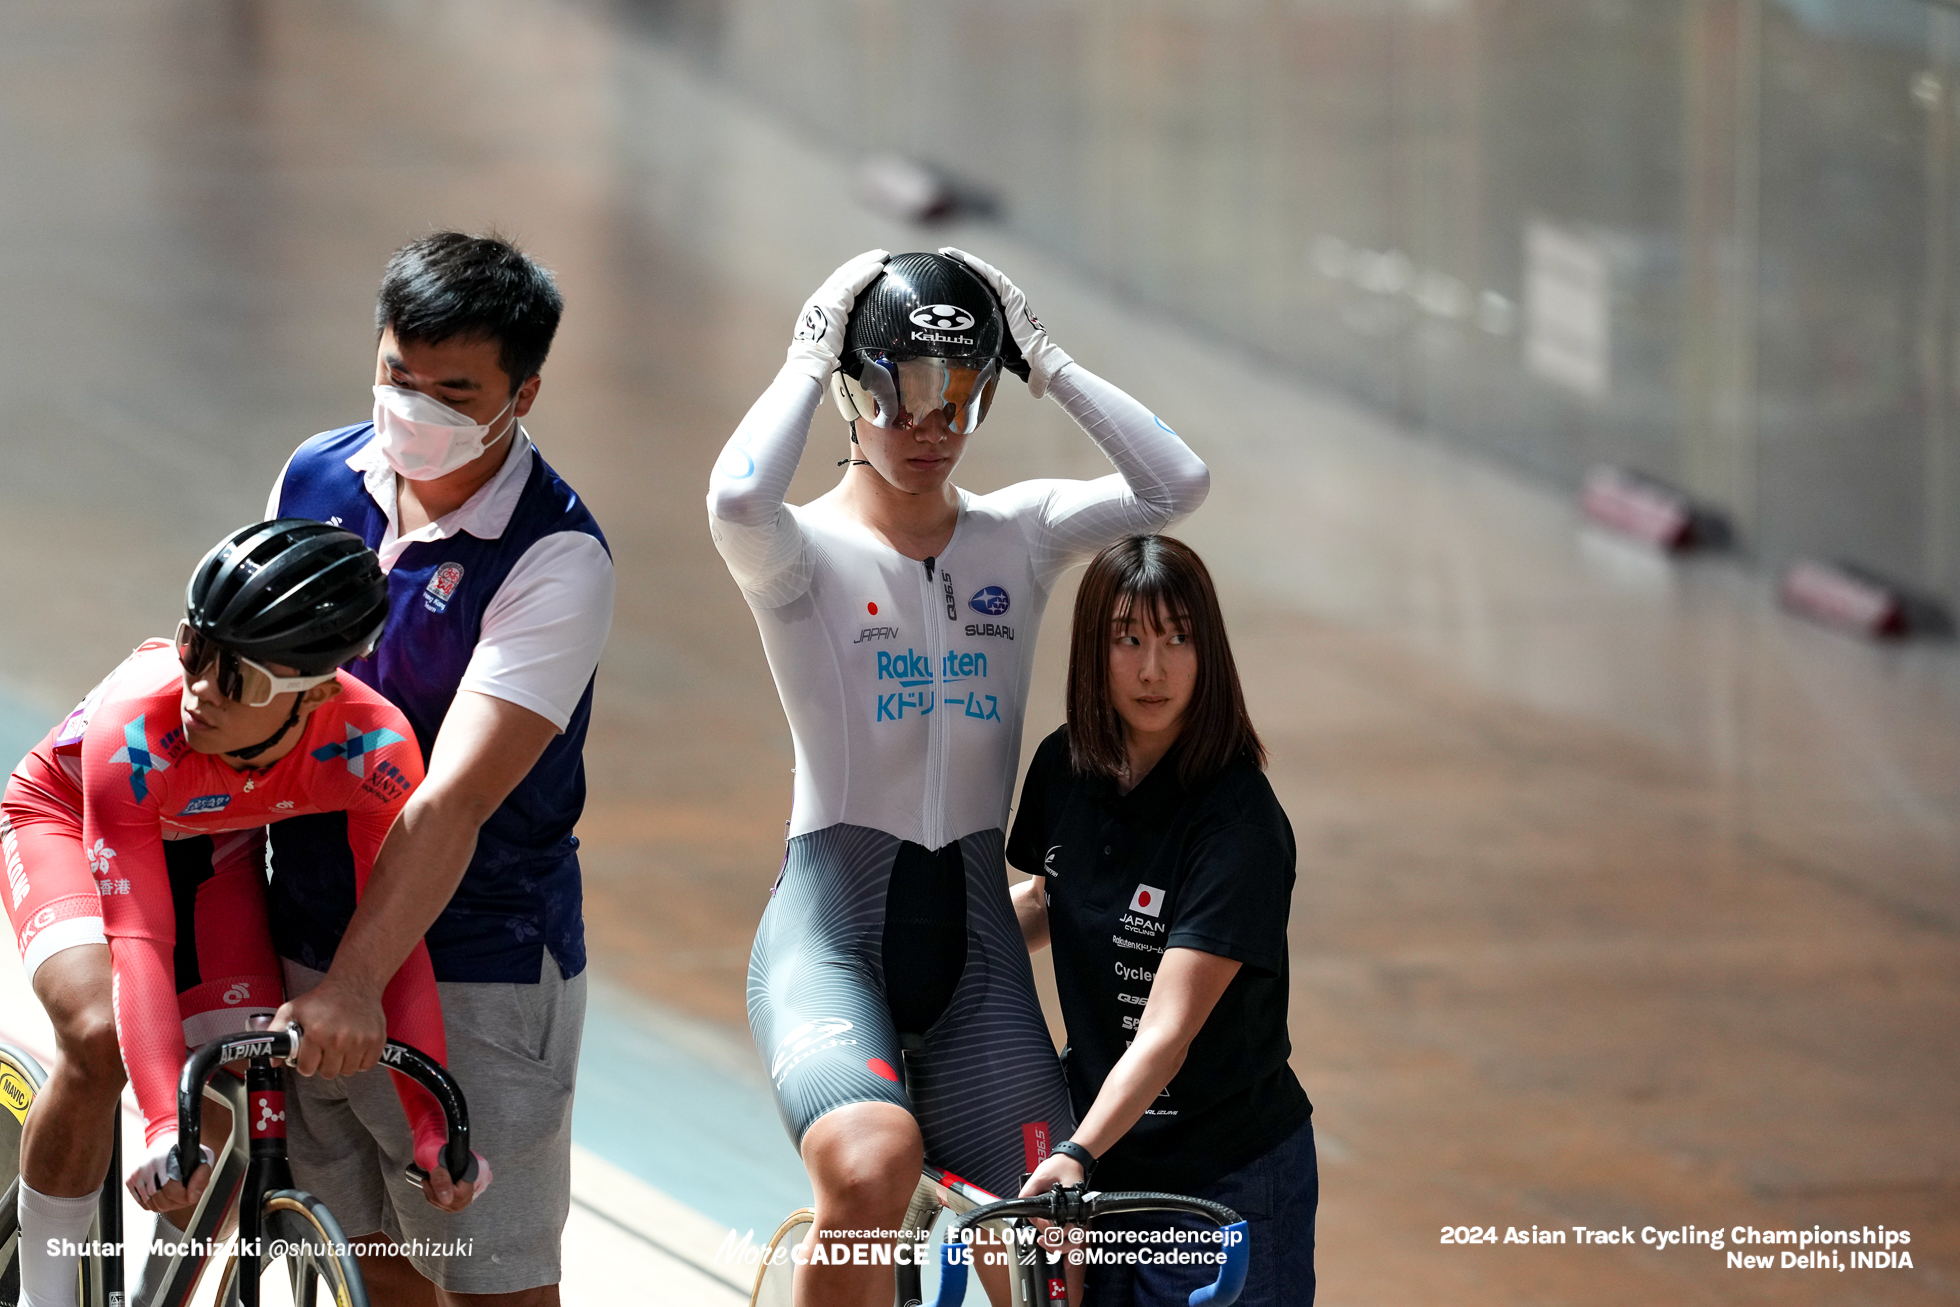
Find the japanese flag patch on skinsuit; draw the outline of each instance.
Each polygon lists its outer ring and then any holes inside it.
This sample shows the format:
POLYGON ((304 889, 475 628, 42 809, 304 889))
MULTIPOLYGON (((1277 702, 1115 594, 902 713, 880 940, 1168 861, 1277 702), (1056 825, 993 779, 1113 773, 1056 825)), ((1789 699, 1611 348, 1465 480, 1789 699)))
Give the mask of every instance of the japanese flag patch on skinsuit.
POLYGON ((1153 918, 1159 918, 1165 893, 1159 888, 1139 883, 1130 904, 1129 910, 1153 918))

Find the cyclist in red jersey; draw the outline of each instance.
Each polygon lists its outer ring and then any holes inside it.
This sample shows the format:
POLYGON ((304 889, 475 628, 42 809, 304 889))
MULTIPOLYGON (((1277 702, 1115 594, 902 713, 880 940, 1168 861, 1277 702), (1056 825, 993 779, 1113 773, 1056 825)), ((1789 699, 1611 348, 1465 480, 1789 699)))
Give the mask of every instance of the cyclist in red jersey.
MULTIPOLYGON (((193 1204, 210 1177, 207 1164, 186 1185, 174 1170, 177 1078, 189 1045, 246 1028, 252 1014, 270 1016, 284 999, 280 968, 270 940, 264 897, 264 825, 287 816, 342 810, 360 886, 424 767, 401 711, 336 667, 371 648, 387 612, 387 587, 374 554, 353 534, 302 519, 280 519, 234 532, 198 565, 175 641, 145 641, 18 765, 0 801, 8 909, 21 956, 55 1027, 60 1059, 27 1119, 21 1151, 22 1300, 36 1307, 75 1302, 75 1258, 49 1256, 49 1244, 83 1239, 109 1157, 108 1123, 126 1071, 145 1119, 146 1147, 128 1182, 144 1205, 167 1212, 193 1204)), ((383 995, 391 1034, 442 1060, 446 1053, 440 1007, 426 948, 418 944, 383 995)), ((444 1118, 425 1090, 396 1080, 415 1132, 417 1161, 432 1173, 429 1201, 457 1211, 490 1181, 452 1184, 438 1165, 444 1118)))

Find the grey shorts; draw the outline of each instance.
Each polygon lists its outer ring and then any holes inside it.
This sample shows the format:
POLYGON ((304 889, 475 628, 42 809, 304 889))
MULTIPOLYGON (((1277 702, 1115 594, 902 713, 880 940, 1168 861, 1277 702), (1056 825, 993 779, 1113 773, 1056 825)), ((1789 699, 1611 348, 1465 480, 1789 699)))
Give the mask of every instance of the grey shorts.
MULTIPOLYGON (((463 1090, 469 1111, 473 1147, 493 1166, 492 1188, 458 1215, 431 1206, 403 1173, 412 1158, 412 1135, 388 1073, 380 1069, 330 1080, 288 1073, 288 1148, 296 1185, 324 1200, 351 1239, 378 1232, 402 1244, 415 1269, 444 1290, 460 1293, 506 1293, 557 1283, 561 1277, 561 1238, 570 1208, 570 1157, 573 1092, 586 1000, 585 975, 565 980, 547 952, 539 984, 439 983, 448 1049, 447 1065, 463 1090)), ((317 985, 324 975, 284 959, 288 993, 295 996, 317 985)))

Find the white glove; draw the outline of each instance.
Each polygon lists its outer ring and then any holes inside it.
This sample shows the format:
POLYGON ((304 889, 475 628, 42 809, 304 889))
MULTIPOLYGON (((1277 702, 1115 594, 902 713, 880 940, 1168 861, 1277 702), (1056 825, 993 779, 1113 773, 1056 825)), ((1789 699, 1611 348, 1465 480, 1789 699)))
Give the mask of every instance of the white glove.
POLYGON ((830 275, 805 305, 799 317, 787 356, 787 364, 822 384, 838 369, 847 321, 857 295, 883 272, 890 251, 874 249, 849 260, 830 275))
POLYGON ((964 264, 989 284, 1001 301, 1008 329, 1020 351, 1028 369, 1026 377, 1030 395, 1038 399, 1045 395, 1050 379, 1064 366, 1072 361, 1071 357, 1050 342, 1044 328, 1028 307, 1024 294, 997 268, 955 247, 941 247, 939 254, 964 264))
MULTIPOLYGON (((127 1183, 130 1192, 142 1203, 146 1203, 173 1180, 178 1180, 188 1189, 191 1179, 190 1175, 179 1175, 172 1159, 179 1141, 178 1131, 170 1130, 162 1134, 133 1165, 127 1183)), ((209 1147, 199 1144, 203 1165, 215 1165, 215 1155, 209 1147)))

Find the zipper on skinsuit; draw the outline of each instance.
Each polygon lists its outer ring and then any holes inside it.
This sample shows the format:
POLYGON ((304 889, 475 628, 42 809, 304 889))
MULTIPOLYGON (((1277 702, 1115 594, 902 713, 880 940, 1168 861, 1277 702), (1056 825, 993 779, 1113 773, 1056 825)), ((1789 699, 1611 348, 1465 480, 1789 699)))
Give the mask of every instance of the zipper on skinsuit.
POLYGON ((922 798, 922 843, 929 849, 939 847, 943 842, 943 804, 940 797, 943 784, 943 730, 940 724, 940 664, 944 654, 933 634, 940 629, 936 617, 937 597, 935 590, 936 556, 930 556, 923 561, 926 576, 924 638, 927 645, 931 709, 927 722, 928 736, 925 781, 922 798))

